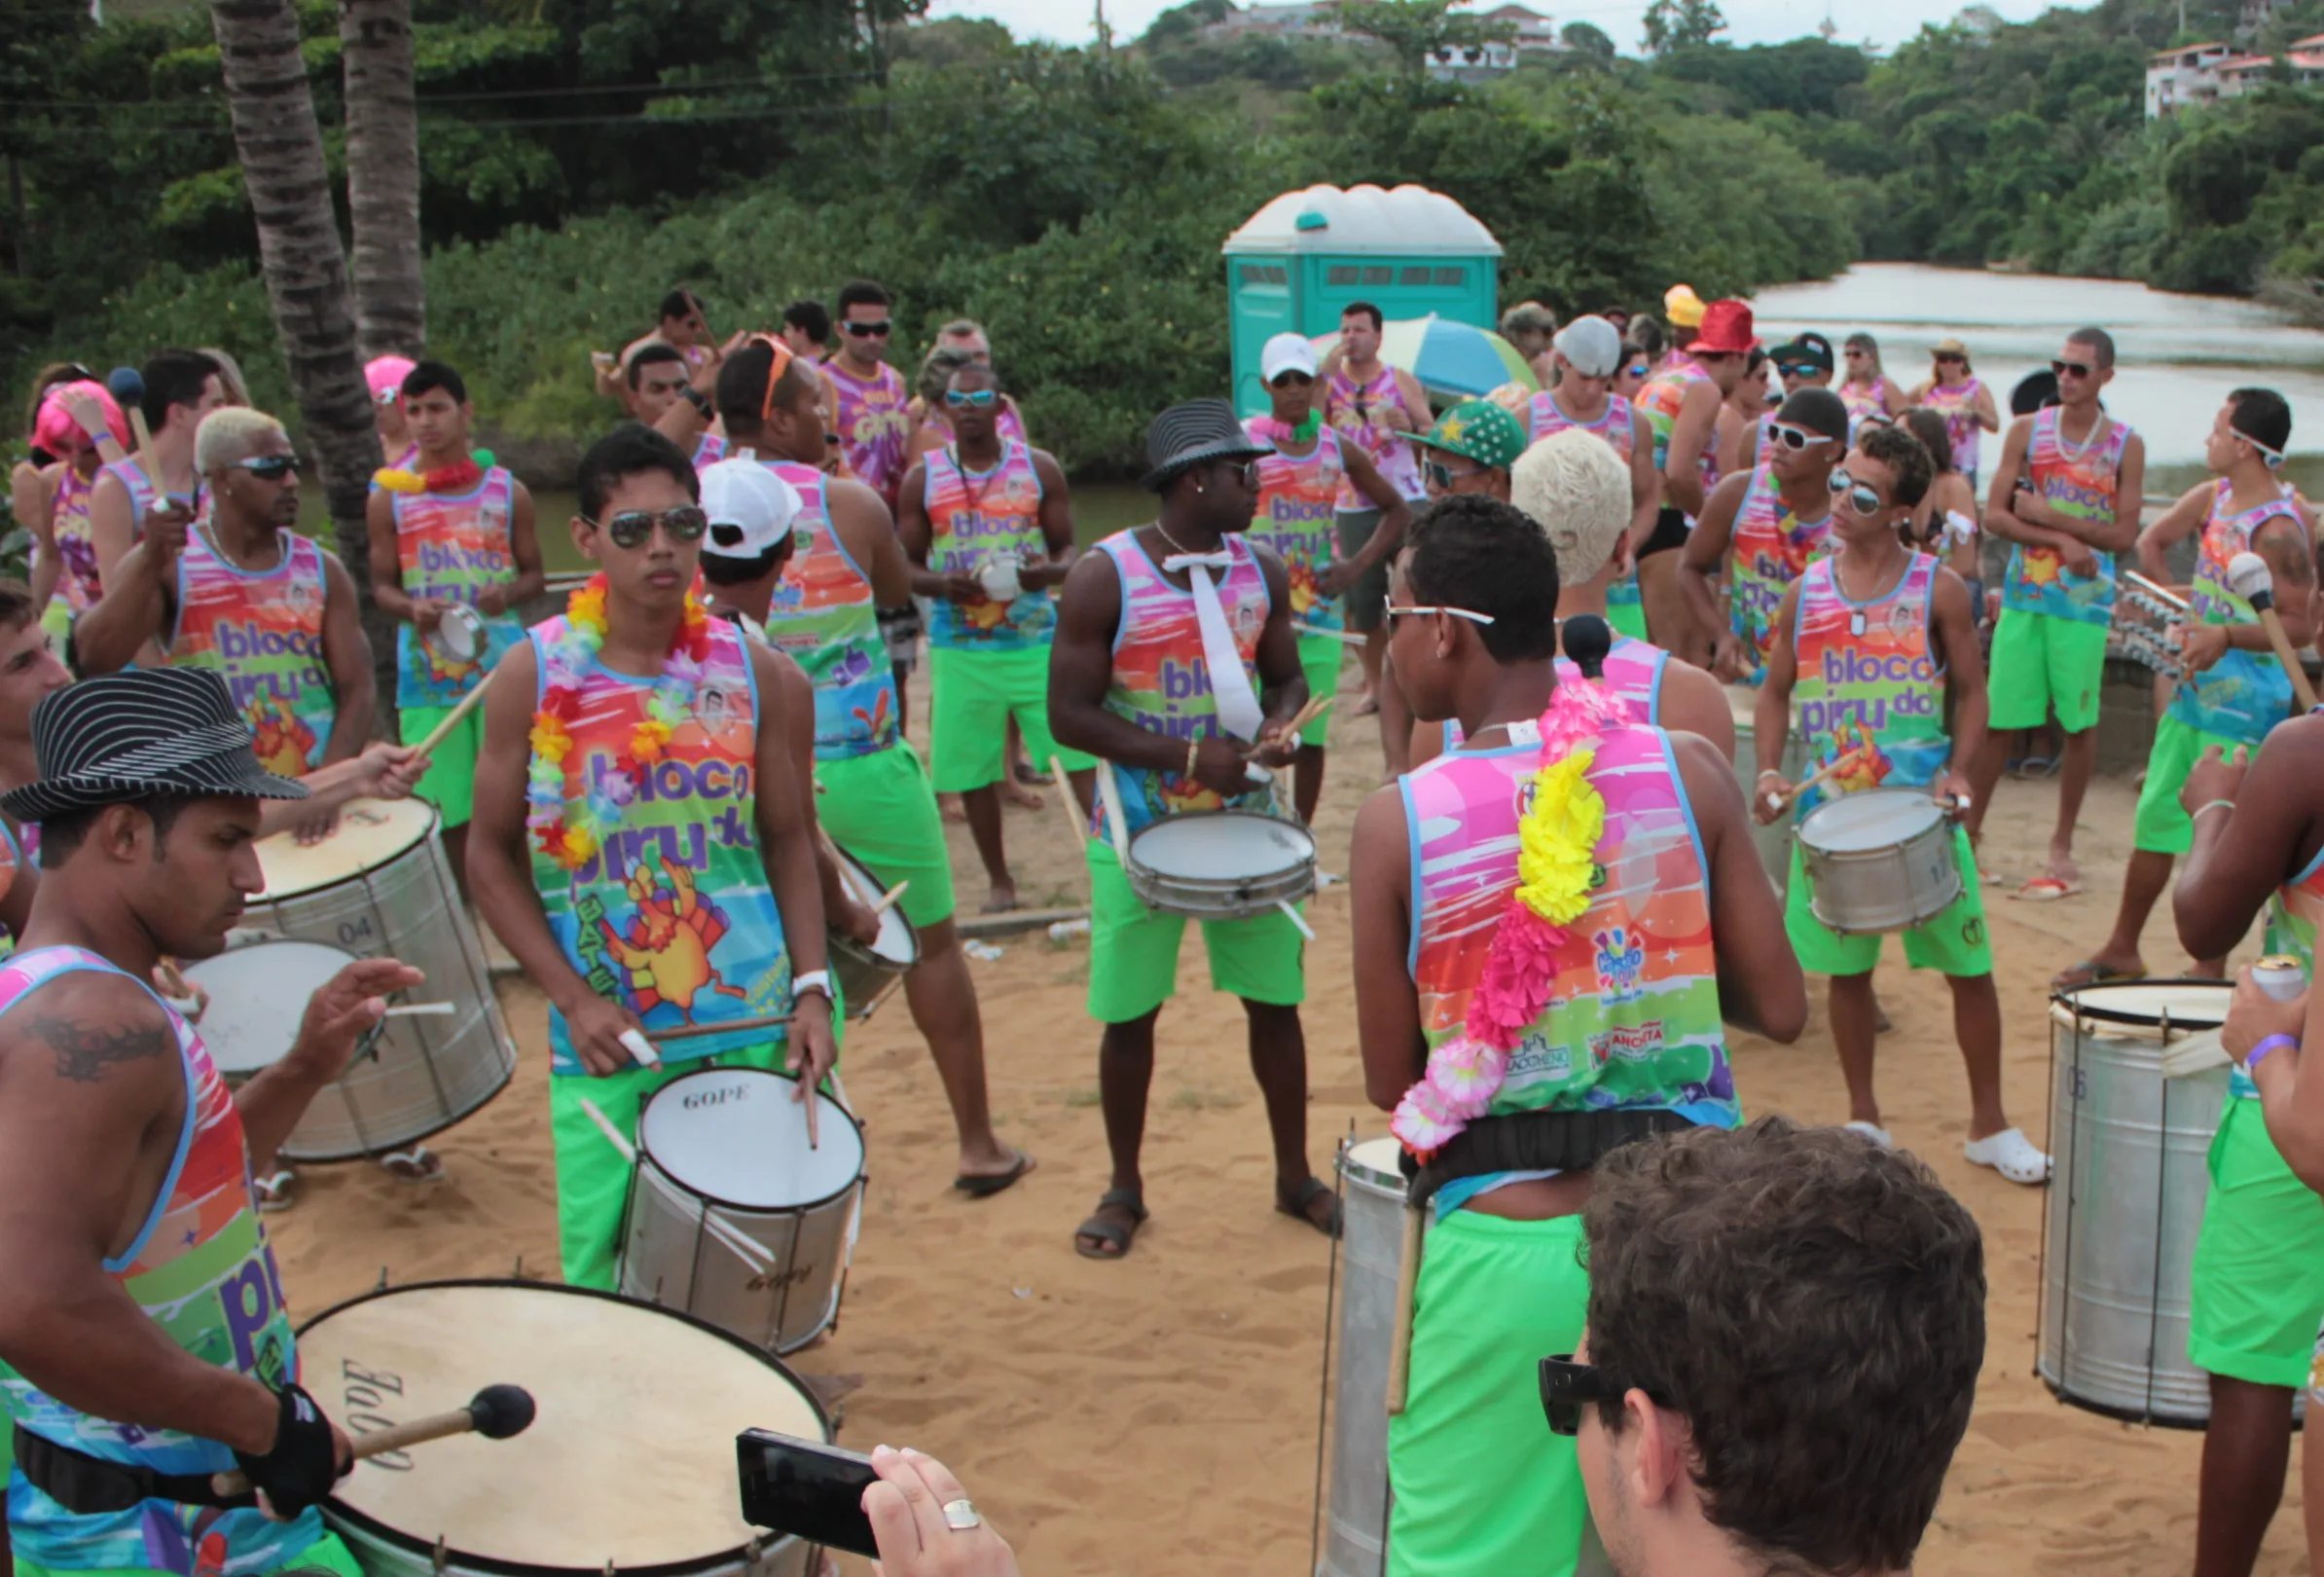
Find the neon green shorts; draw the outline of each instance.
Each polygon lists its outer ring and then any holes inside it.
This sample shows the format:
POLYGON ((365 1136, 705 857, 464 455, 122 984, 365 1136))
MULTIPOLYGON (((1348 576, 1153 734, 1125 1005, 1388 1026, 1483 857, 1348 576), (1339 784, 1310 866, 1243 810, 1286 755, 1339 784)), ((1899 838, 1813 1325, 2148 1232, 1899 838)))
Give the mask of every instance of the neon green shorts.
POLYGON ((931 690, 930 773, 937 793, 962 792, 998 783, 1006 777, 1005 722, 1013 715, 1035 766, 1046 775, 1052 754, 1061 757, 1068 772, 1089 769, 1095 758, 1057 745, 1049 729, 1046 709, 1049 646, 991 651, 931 646, 928 653, 931 690))
POLYGON ((1610 599, 1607 617, 1610 625, 1616 634, 1647 642, 1650 638, 1642 602, 1615 602, 1610 599))
POLYGON ((1989 727, 1996 729, 2039 728, 2053 708, 2063 731, 2076 734, 2096 725, 2109 625, 2005 607, 1994 630, 1989 660, 1989 727))
POLYGON ((2300 1182, 2268 1136, 2259 1100, 2231 1099, 2207 1157, 2211 1185, 2194 1256, 2188 1360, 2200 1370, 2256 1384, 2296 1387, 2308 1383, 2320 1322, 2324 1324, 2324 1197, 2300 1182))
POLYGON ((2180 792, 2193 767, 2205 749, 2218 747, 2229 756, 2242 741, 2196 729, 2167 712, 2157 720, 2145 780, 2140 790, 2134 818, 2134 849, 2181 856, 2192 848, 2193 820, 2180 802, 2180 792))
POLYGON ((635 1144, 641 1107, 653 1092, 678 1077, 711 1068, 781 1069, 786 1053, 780 1043, 681 1062, 668 1062, 658 1067, 634 1067, 609 1076, 559 1075, 549 1081, 563 1275, 566 1284, 602 1291, 615 1291, 617 1260, 632 1171, 580 1104, 586 1098, 635 1144))
MULTIPOLYGON (((1092 885, 1092 930, 1087 1005, 1091 1015, 1106 1024, 1130 1022, 1152 1012, 1175 994, 1179 952, 1187 918, 1151 909, 1133 892, 1110 844, 1097 837, 1084 844, 1092 885)), ((1201 922, 1213 988, 1268 1006, 1296 1006, 1304 1000, 1303 937, 1287 917, 1273 913, 1244 919, 1201 922)))
MULTIPOLYGON (((1313 636, 1300 636, 1297 642, 1300 662, 1306 678, 1311 700, 1335 696, 1345 648, 1338 640, 1313 636)), ((1327 744, 1329 714, 1314 718, 1302 730, 1298 740, 1301 745, 1322 748, 1327 744)))
POLYGON ((1578 1257, 1582 1237, 1580 1216, 1519 1222, 1459 1210, 1436 1221, 1427 1233, 1416 1292, 1406 1411, 1389 1419, 1389 1472, 1393 1493, 1388 1572, 1430 1577, 1562 1577, 1575 1571, 1588 1516, 1574 1442, 1549 1431, 1540 1398, 1538 1360, 1576 1350, 1587 1310, 1587 1275, 1578 1257))
MULTIPOLYGON (((350 1551, 336 1533, 326 1532, 292 1558, 253 1577, 271 1577, 273 1572, 326 1573, 333 1577, 365 1577, 361 1567, 350 1551)), ((104 1577, 174 1577, 173 1573, 157 1568, 126 1567, 78 1568, 57 1568, 39 1565, 18 1555, 14 1558, 14 1569, 18 1577, 84 1577, 88 1571, 101 1571, 104 1577)))
POLYGON ((867 755, 816 763, 816 779, 825 791, 817 796, 817 811, 822 827, 841 848, 863 862, 889 887, 906 879, 911 883, 898 903, 915 927, 932 926, 952 917, 956 907, 949 855, 932 788, 919 756, 908 743, 901 743, 867 755))
MULTIPOLYGON (((1955 826, 1954 847, 1963 876, 1963 892, 1952 903, 1930 920, 1903 933, 1905 957, 1912 969, 1934 969, 1950 977, 1973 977, 1992 972, 1993 963, 1976 862, 1965 830, 1955 826)), ((1786 930, 1801 968, 1811 972, 1843 976, 1869 973, 1877 965, 1883 949, 1883 933, 1840 935, 1829 929, 1813 914, 1801 849, 1795 838, 1785 901, 1786 930)))
MULTIPOLYGON (((474 774, 483 739, 483 708, 472 709, 431 753, 429 768, 415 788, 416 796, 436 807, 446 829, 463 825, 472 818, 474 774)), ((412 707, 399 708, 400 742, 409 745, 419 743, 452 713, 453 707, 412 707)))

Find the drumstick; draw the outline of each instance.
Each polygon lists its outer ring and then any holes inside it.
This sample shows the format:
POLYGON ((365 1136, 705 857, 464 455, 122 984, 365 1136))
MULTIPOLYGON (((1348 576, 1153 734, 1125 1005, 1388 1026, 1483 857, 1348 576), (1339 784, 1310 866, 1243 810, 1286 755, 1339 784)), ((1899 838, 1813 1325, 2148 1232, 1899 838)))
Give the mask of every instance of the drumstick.
POLYGON ((1406 1405, 1416 1286, 1422 1244, 1425 1206, 1416 1206, 1407 1202, 1404 1209, 1400 1254, 1385 1409, 1391 1416, 1401 1414, 1406 1405))
MULTIPOLYGON (((472 1432, 491 1440, 504 1440, 524 1432, 533 1421, 537 1411, 533 1397, 520 1386, 496 1383, 481 1389, 466 1407, 354 1436, 350 1442, 352 1458, 360 1460, 417 1445, 472 1432)), ((219 1496, 239 1496, 252 1488, 249 1479, 237 1470, 213 1475, 211 1487, 219 1496)))
POLYGON ((911 884, 908 878, 899 882, 880 898, 872 906, 872 913, 882 914, 894 905, 911 884))
POLYGON ((386 1017, 405 1016, 447 1016, 454 1014, 458 1009, 454 1003, 445 1001, 396 1005, 387 1008, 382 1016, 386 1017))
POLYGON ((1362 646, 1365 642, 1365 638, 1346 631, 1325 629, 1303 621, 1293 620, 1294 628, 1301 637, 1315 637, 1336 641, 1344 644, 1362 646))
MULTIPOLYGON (((127 413, 137 446, 140 466, 146 474, 156 497, 168 498, 159 462, 154 453, 152 436, 143 410, 139 406, 131 405, 127 413)), ((135 523, 136 530, 142 531, 142 521, 135 523)))
POLYGON ((1810 789, 1827 781, 1840 771, 1855 764, 1861 753, 1857 749, 1840 753, 1806 780, 1793 787, 1787 794, 1766 796, 1780 809, 1787 809, 1810 789))
MULTIPOLYGON (((772 1268, 772 1259, 763 1247, 733 1229, 720 1218, 706 1211, 702 1219, 704 1227, 753 1268, 755 1274, 767 1274, 772 1268)), ((635 1166, 637 1158, 635 1149, 596 1104, 586 1096, 577 1103, 630 1166, 635 1166)))
POLYGON ((659 1066, 661 1060, 651 1041, 646 1035, 635 1029, 625 1029, 618 1038, 620 1044, 631 1053, 634 1060, 640 1065, 648 1067, 659 1066))
POLYGON ((1069 774, 1063 765, 1061 756, 1053 754, 1050 760, 1053 784, 1058 789, 1063 810, 1072 830, 1076 847, 1087 840, 1088 833, 1084 819, 1080 814, 1078 804, 1072 792, 1069 774))
POLYGON ((1126 825, 1114 770, 1110 762, 1101 760, 1097 765, 1097 779, 1098 790, 1106 811, 1111 844, 1125 872, 1129 863, 1126 825))
POLYGON ((417 748, 417 753, 423 758, 431 753, 483 699, 494 670, 488 670, 473 690, 456 705, 422 740, 417 748))
POLYGON ((2228 570, 2231 589, 2251 604, 2282 667, 2291 680, 2304 713, 2314 710, 2319 699, 2283 628, 2272 602, 2272 578, 2265 560, 2258 553, 2246 552, 2233 556, 2228 570))
POLYGON ((1276 906, 1283 914, 1302 935, 1309 941, 1317 940, 1317 934, 1289 901, 1281 899, 1274 900, 1276 906))

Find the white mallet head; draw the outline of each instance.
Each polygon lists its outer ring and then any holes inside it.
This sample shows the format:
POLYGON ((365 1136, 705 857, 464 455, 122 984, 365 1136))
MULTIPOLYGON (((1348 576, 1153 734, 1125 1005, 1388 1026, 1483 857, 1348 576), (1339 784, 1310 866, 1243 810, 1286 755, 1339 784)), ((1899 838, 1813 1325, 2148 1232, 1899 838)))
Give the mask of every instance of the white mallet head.
POLYGON ((2272 605, 2272 577, 2265 560, 2257 553, 2246 551, 2233 556, 2228 567, 2228 579, 2231 590, 2259 610, 2265 610, 2272 605))

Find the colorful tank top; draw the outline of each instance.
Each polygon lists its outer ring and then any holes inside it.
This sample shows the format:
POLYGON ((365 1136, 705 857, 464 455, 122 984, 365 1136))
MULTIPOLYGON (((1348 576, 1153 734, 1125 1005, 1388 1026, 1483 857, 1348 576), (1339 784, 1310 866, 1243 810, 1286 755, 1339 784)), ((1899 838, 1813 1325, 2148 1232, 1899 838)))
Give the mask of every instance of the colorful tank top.
POLYGON ((798 662, 815 686, 816 752, 817 760, 850 759, 890 748, 899 741, 898 705, 891 668, 877 622, 877 611, 869 573, 856 565, 829 521, 825 496, 826 477, 812 466, 761 459, 768 468, 797 491, 802 504, 794 525, 794 549, 772 595, 765 630, 770 643, 798 662))
POLYGON ((51 610, 59 612, 64 623, 94 605, 102 596, 100 572, 91 535, 90 504, 94 485, 68 463, 62 467, 52 505, 53 533, 59 562, 59 576, 51 601, 51 610))
MULTIPOLYGON (((1343 369, 1333 370, 1326 383, 1325 421, 1347 441, 1362 449, 1382 477, 1408 501, 1426 496, 1417 455, 1404 432, 1378 419, 1380 410, 1401 408, 1402 397, 1394 367, 1383 364, 1374 378, 1360 384, 1343 369)), ((1341 511, 1362 512, 1375 507, 1343 474, 1336 505, 1341 511)))
POLYGON ((1030 437, 1019 410, 1013 400, 1004 396, 996 422, 997 433, 1005 442, 1013 442, 1031 447, 1030 437))
MULTIPOLYGON (((1639 391, 1634 405, 1648 417, 1653 439, 1653 458, 1656 470, 1667 472, 1668 456, 1675 423, 1692 385, 1711 382, 1710 375, 1691 359, 1679 358, 1668 368, 1648 381, 1639 391)), ((1707 438, 1698 461, 1706 491, 1717 484, 1719 473, 1715 434, 1707 438)))
MULTIPOLYGON (((1022 566, 1047 561, 1047 542, 1039 521, 1044 490, 1029 447, 1005 440, 1000 459, 987 472, 971 473, 962 467, 956 447, 925 455, 925 505, 931 529, 928 568, 938 574, 975 574, 981 565, 998 554, 1013 555, 1022 566)), ((1017 650, 1047 645, 1055 632, 1055 604, 1050 589, 1022 589, 1017 597, 1003 604, 987 598, 966 605, 940 598, 931 602, 927 635, 933 645, 982 651, 1017 650)))
MULTIPOLYGON (((510 584, 516 572, 510 533, 515 482, 507 470, 494 465, 468 494, 446 496, 431 493, 391 495, 402 584, 407 595, 473 605, 486 586, 510 584)), ((439 708, 454 705, 480 682, 506 651, 524 639, 525 627, 512 613, 486 616, 483 648, 476 659, 464 662, 441 654, 407 621, 397 629, 398 706, 408 708, 439 708)))
POLYGON ((1810 563, 1827 555, 1831 545, 1829 512, 1814 521, 1800 521, 1786 503, 1770 465, 1760 465, 1752 472, 1731 528, 1730 628, 1750 648, 1753 667, 1743 681, 1754 686, 1761 682, 1774 641, 1776 620, 1784 595, 1810 563))
MULTIPOLYGON (((1506 1082, 1490 1106, 1494 1115, 1530 1111, 1668 1110, 1698 1123, 1733 1126, 1740 1115, 1720 1015, 1706 858, 1666 734, 1656 728, 1629 724, 1601 738, 1587 778, 1606 799, 1605 828, 1597 850, 1605 876, 1552 959, 1548 1007, 1510 1055, 1506 1082)), ((1423 1034, 1432 1047, 1462 1031, 1497 928, 1517 881, 1518 823, 1543 754, 1536 741, 1440 755, 1400 779, 1417 906, 1407 964, 1417 987, 1423 1034)))
MULTIPOLYGON (((1334 514, 1345 472, 1339 432, 1320 425, 1313 447, 1302 457, 1276 450, 1260 458, 1259 500, 1246 540, 1272 549, 1286 566, 1292 618, 1304 628, 1301 635, 1344 629, 1342 600, 1322 595, 1318 586, 1336 561, 1337 541, 1334 514)), ((1258 430, 1259 419, 1252 419, 1245 427, 1257 442, 1273 442, 1258 430)))
MULTIPOLYGON (((1104 538, 1096 547, 1114 563, 1120 581, 1121 612, 1112 649, 1110 683, 1104 704, 1107 710, 1151 732, 1181 743, 1221 734, 1192 592, 1172 585, 1131 531, 1104 538)), ((1267 809, 1272 790, 1261 787, 1228 799, 1177 771, 1148 771, 1101 760, 1100 768, 1113 774, 1130 836, 1166 815, 1226 807, 1267 809)), ((1248 541, 1230 534, 1221 545, 1233 561, 1224 571, 1210 570, 1244 668, 1257 690, 1256 651, 1271 605, 1264 575, 1248 541)), ((1097 836, 1111 836, 1102 795, 1092 824, 1097 836)))
POLYGON ((1558 404, 1554 391, 1545 389, 1532 395, 1519 414, 1527 422, 1529 442, 1537 442, 1570 428, 1579 428, 1598 436, 1613 447, 1626 464, 1631 458, 1636 434, 1631 402, 1617 394, 1608 394, 1606 410, 1594 422, 1582 422, 1569 416, 1558 404))
MULTIPOLYGON (((620 769, 659 678, 618 675, 594 662, 586 673, 567 673, 555 658, 566 623, 562 614, 531 629, 541 693, 557 684, 577 689, 581 700, 562 770, 567 797, 607 799, 622 808, 619 827, 596 857, 570 872, 534 848, 531 871, 551 931, 567 960, 598 995, 632 1009, 649 1030, 759 1018, 789 1011, 791 972, 781 921, 758 843, 752 782, 757 747, 757 695, 744 636, 726 620, 709 621, 709 646, 688 712, 640 783, 620 769)), ((784 1039, 781 1026, 675 1039, 659 1046, 665 1062, 686 1061, 784 1039)), ((582 1075, 563 1014, 551 1008, 552 1072, 582 1075)))
MULTIPOLYGON (((0 899, 4 899, 14 888, 19 875, 33 869, 37 861, 37 824, 28 825, 21 839, 9 826, 4 819, 0 819, 0 899)), ((6 960, 14 951, 16 943, 14 935, 0 925, 0 960, 6 960)))
POLYGON ((171 665, 211 667, 224 674, 236 704, 243 708, 257 733, 253 748, 266 771, 298 777, 321 762, 331 731, 336 705, 321 641, 328 589, 322 550, 312 540, 290 531, 279 532, 277 564, 260 572, 239 569, 215 549, 206 528, 191 531, 178 561, 175 624, 164 652, 171 665))
POLYGON ((1980 381, 1973 377, 1965 383, 1957 385, 1932 385, 1921 403, 1926 407, 1942 414, 1944 418, 1953 469, 1967 477, 1973 477, 1979 468, 1980 429, 1976 411, 1977 400, 1983 387, 1980 381))
MULTIPOLYGON (((161 494, 135 458, 127 458, 121 461, 107 464, 99 473, 110 472, 121 481, 129 495, 132 539, 140 534, 144 518, 158 503, 161 494)), ((212 497, 197 476, 193 489, 194 524, 206 524, 211 518, 212 497)))
MULTIPOLYGON (((2279 887, 2269 902, 2263 945, 2268 954, 2286 954, 2297 957, 2312 978, 2316 936, 2320 922, 2324 922, 2324 850, 2320 850, 2300 873, 2279 887)), ((2257 1086, 2239 1066, 2231 1068, 2230 1096, 2256 1100, 2257 1086)))
MULTIPOLYGON (((2289 715, 2293 697, 2291 679, 2272 653, 2230 648, 2210 668, 2182 679, 2169 706, 2170 715, 2203 732, 2255 745, 2289 715)), ((2197 566, 2188 600, 2192 616, 2204 624, 2249 625, 2258 622, 2254 607, 2231 589, 2227 568, 2235 555, 2253 550, 2253 541, 2267 522, 2279 518, 2288 521, 2306 543, 2306 524, 2288 495, 2270 499, 2239 514, 2230 513, 2233 487, 2223 477, 2216 482, 2210 511, 2200 534, 2197 566)))
MULTIPOLYGON (((2047 407, 2034 415, 2025 458, 2034 491, 2059 511, 2081 520, 2111 521, 2116 515, 2119 467, 2131 428, 2100 413, 2103 432, 2094 432, 2079 447, 2064 443, 2059 432, 2060 407, 2047 407)), ((2114 554, 2093 548, 2098 569, 2094 576, 2083 576, 2066 569, 2057 552, 2049 546, 2014 544, 2004 583, 2004 607, 2095 624, 2111 623, 2116 594, 2114 554)))
POLYGON ((1849 415, 1850 432, 1852 440, 1866 417, 1888 418, 1888 399, 1893 385, 1883 372, 1869 385, 1852 381, 1841 383, 1837 391, 1849 415))
POLYGON ((883 363, 871 379, 861 379, 847 370, 840 358, 822 364, 836 396, 838 427, 843 458, 853 477, 874 489, 891 506, 906 468, 906 452, 910 433, 908 392, 899 372, 883 363))
POLYGON ((691 459, 692 465, 698 473, 709 465, 717 462, 725 458, 728 448, 726 439, 715 433, 706 431, 699 438, 691 459))
MULTIPOLYGON (((197 1032, 163 1002, 185 1082, 185 1115, 172 1160, 146 1220, 127 1252, 102 1266, 173 1342, 195 1358, 278 1386, 298 1379, 297 1350, 277 1267, 250 1188, 250 1163, 237 1108, 197 1032)), ((249 1577, 290 1565, 324 1535, 318 1512, 311 1509, 288 1523, 272 1522, 255 1509, 224 1511, 148 1499, 126 1511, 76 1517, 17 1474, 11 1485, 7 1516, 17 1557, 53 1570, 150 1569, 173 1573, 249 1577)), ((140 1428, 85 1414, 41 1392, 12 1371, 0 1370, 0 1397, 11 1419, 26 1431, 87 1454, 170 1476, 233 1470, 236 1463, 227 1446, 177 1432, 140 1428)), ((0 969, 0 1013, 62 974, 85 971, 124 973, 99 956, 76 947, 50 947, 18 954, 0 969)))
MULTIPOLYGON (((1669 654, 1661 648, 1616 632, 1598 681, 1630 706, 1632 719, 1660 727, 1659 710, 1660 692, 1669 654)), ((1555 675, 1560 685, 1584 682, 1579 667, 1563 656, 1555 660, 1555 675)), ((1457 718, 1447 718, 1443 724, 1443 750, 1457 750, 1465 741, 1465 731, 1457 718)))
POLYGON ((1939 666, 1932 632, 1933 598, 1941 563, 1930 555, 1915 553, 1896 587, 1874 601, 1854 603, 1839 589, 1835 560, 1827 558, 1810 565, 1801 574, 1794 633, 1797 678, 1793 695, 1811 768, 1818 769, 1848 752, 1862 752, 1855 764, 1797 798, 1794 815, 1800 818, 1830 796, 1874 788, 1921 788, 1933 784, 1949 759, 1951 745, 1943 730, 1944 670, 1939 666))

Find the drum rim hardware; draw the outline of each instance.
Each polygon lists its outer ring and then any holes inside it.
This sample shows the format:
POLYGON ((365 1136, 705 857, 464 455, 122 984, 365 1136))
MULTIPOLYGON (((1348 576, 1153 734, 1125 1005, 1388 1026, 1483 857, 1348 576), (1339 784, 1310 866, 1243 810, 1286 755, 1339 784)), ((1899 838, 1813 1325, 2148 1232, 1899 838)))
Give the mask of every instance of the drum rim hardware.
POLYGON ((869 1182, 869 1150, 863 1139, 863 1124, 837 1098, 818 1089, 814 1092, 818 1098, 829 1101, 854 1133, 861 1168, 856 1178, 829 1193, 811 1200, 775 1204, 744 1202, 722 1198, 672 1171, 652 1151, 646 1139, 646 1114, 658 1098, 695 1079, 747 1074, 774 1078, 796 1088, 797 1077, 778 1070, 750 1068, 708 1068, 677 1075, 652 1092, 640 1106, 636 1125, 635 1155, 639 1167, 650 1166, 697 1199, 717 1208, 756 1214, 775 1212, 805 1212, 835 1203, 869 1182))

